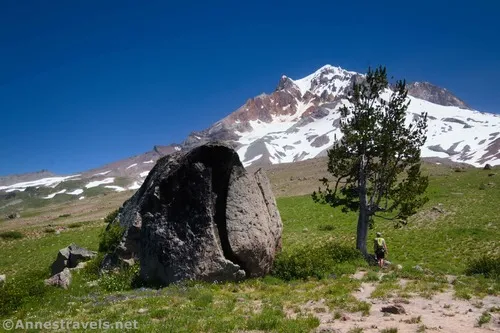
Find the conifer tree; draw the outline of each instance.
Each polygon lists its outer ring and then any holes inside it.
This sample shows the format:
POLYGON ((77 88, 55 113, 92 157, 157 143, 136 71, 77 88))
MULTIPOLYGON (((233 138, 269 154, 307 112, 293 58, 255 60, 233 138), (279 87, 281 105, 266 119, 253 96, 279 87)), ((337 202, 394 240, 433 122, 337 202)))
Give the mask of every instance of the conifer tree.
POLYGON ((369 69, 366 76, 354 83, 348 98, 348 103, 340 109, 342 138, 336 141, 334 145, 328 152, 328 170, 334 178, 331 184, 327 178, 321 179, 324 186, 312 195, 314 201, 328 204, 334 207, 342 207, 343 212, 358 211, 356 248, 367 256, 367 236, 369 227, 373 225, 375 217, 393 220, 396 227, 406 224, 407 218, 412 215, 428 200, 424 195, 429 179, 421 174, 420 150, 426 139, 427 113, 415 116, 409 125, 405 125, 407 110, 410 102, 405 81, 397 81, 390 89, 385 66, 373 70, 369 69))

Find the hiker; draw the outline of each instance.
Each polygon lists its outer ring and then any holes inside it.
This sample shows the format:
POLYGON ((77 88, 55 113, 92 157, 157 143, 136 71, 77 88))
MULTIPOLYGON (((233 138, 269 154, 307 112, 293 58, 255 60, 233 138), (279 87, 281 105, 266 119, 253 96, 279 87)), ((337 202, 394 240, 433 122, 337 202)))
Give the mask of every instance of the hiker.
POLYGON ((388 255, 388 251, 386 243, 380 232, 377 232, 376 235, 377 236, 374 240, 374 249, 376 257, 377 258, 379 267, 382 268, 384 265, 384 260, 386 252, 388 255))

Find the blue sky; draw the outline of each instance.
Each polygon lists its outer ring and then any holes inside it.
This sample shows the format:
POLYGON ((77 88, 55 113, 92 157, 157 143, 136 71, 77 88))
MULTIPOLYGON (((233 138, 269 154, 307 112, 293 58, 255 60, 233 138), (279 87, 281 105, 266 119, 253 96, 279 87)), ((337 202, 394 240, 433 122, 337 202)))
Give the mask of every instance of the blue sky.
POLYGON ((500 75, 500 24, 497 17, 500 7, 497 1, 408 1, 310 1, 306 2, 238 1, 57 1, 4 0, 0 2, 0 175, 48 169, 59 174, 78 172, 152 149, 153 145, 180 142, 193 130, 201 130, 233 111, 251 97, 274 90, 282 74, 299 79, 327 63, 363 73, 368 66, 386 65, 390 74, 411 81, 428 81, 447 88, 475 108, 482 111, 500 113, 500 97, 498 79, 500 75))

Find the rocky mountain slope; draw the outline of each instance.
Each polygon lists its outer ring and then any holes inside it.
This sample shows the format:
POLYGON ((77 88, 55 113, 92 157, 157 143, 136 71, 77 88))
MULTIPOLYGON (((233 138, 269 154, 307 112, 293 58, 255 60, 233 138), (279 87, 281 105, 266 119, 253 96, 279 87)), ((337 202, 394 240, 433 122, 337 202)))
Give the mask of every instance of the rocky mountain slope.
MULTIPOLYGON (((295 81, 283 75, 274 93, 264 94, 249 100, 236 111, 204 131, 192 133, 183 144, 187 147, 215 139, 231 140, 246 166, 253 164, 293 162, 324 155, 326 151, 341 134, 339 126, 340 122, 339 110, 346 101, 347 94, 354 81, 362 79, 360 74, 328 65, 306 77, 295 81)), ((429 117, 428 140, 422 151, 423 157, 438 157, 479 166, 486 164, 500 164, 500 116, 472 110, 461 100, 445 89, 426 83, 417 82, 408 85, 411 102, 408 112, 408 121, 419 116, 421 112, 427 112, 429 117)), ((388 88, 383 97, 388 98, 391 92, 388 88)))
MULTIPOLYGON (((275 91, 249 99, 243 106, 203 131, 192 132, 181 145, 157 146, 149 152, 74 175, 62 177, 44 173, 38 177, 18 175, 14 177, 0 177, 0 209, 13 202, 35 198, 42 200, 58 198, 74 199, 112 191, 134 190, 139 187, 159 157, 177 151, 189 149, 212 140, 228 141, 237 151, 245 166, 253 166, 300 161, 325 155, 327 150, 341 135, 339 109, 346 101, 347 94, 354 81, 364 78, 361 74, 328 65, 301 79, 294 80, 286 76, 282 76, 275 91), (8 203, 1 201, 9 196, 8 203)), ((473 110, 464 102, 447 90, 425 82, 416 82, 408 85, 411 102, 408 112, 408 122, 422 112, 427 112, 429 117, 428 138, 422 150, 422 157, 436 157, 445 161, 466 163, 479 167, 487 163, 494 165, 500 164, 500 116, 473 110)), ((391 92, 388 88, 382 98, 388 98, 391 92)))

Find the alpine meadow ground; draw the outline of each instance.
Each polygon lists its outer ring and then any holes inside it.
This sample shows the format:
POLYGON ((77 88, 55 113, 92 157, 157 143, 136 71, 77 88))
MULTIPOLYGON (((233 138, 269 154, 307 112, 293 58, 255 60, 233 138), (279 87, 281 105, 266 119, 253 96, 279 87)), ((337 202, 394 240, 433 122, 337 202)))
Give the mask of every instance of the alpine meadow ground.
POLYGON ((458 172, 445 166, 425 165, 431 181, 427 192, 430 200, 409 222, 406 227, 395 229, 391 221, 379 219, 369 235, 368 249, 373 252, 371 241, 377 231, 381 231, 389 247, 388 261, 403 268, 383 270, 368 266, 354 249, 357 216, 353 213, 345 214, 326 205, 315 204, 310 195, 278 198, 278 205, 283 222, 283 249, 276 260, 273 272, 268 277, 240 282, 215 283, 185 282, 158 289, 143 287, 132 289, 135 271, 119 274, 97 275, 96 262, 73 274, 71 288, 64 290, 43 286, 43 280, 49 276, 49 267, 59 250, 73 242, 96 251, 105 225, 101 220, 68 227, 59 233, 45 232, 46 225, 16 230, 25 237, 0 237, 0 273, 7 276, 4 286, 0 288, 0 319, 20 319, 38 321, 72 320, 77 321, 99 320, 116 321, 137 320, 141 332, 227 332, 256 330, 270 332, 309 332, 319 325, 321 316, 330 313, 334 321, 341 321, 344 314, 360 313, 364 316, 371 315, 371 303, 360 300, 353 296, 364 280, 376 284, 371 297, 383 298, 393 294, 405 299, 418 295, 429 298, 450 286, 457 300, 500 295, 500 245, 500 172, 474 169, 458 172), (366 272, 364 279, 355 279, 351 275, 360 270, 366 272), (404 286, 397 282, 402 279, 406 281, 404 286))

